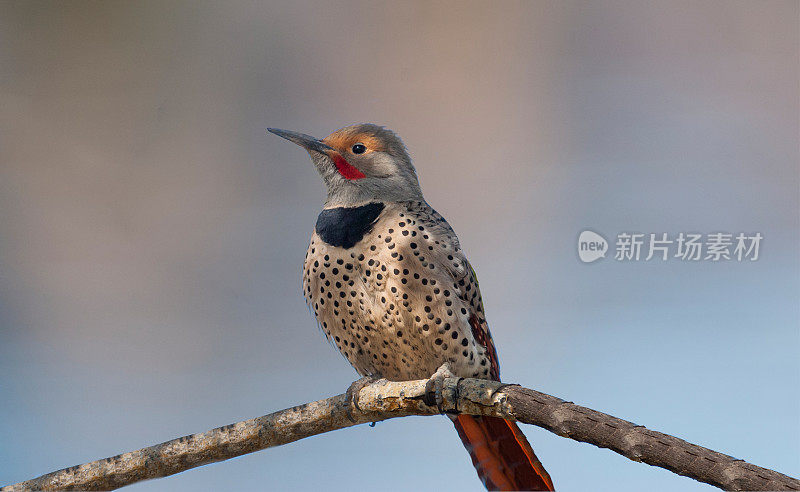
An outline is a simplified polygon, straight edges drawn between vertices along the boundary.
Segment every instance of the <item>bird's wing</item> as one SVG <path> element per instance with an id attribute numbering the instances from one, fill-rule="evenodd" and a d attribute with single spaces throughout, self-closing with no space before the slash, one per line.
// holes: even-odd
<path id="1" fill-rule="evenodd" d="M 490 364 L 489 376 L 494 380 L 499 380 L 499 362 L 496 349 L 485 317 L 483 304 L 476 273 L 464 254 L 457 236 L 448 222 L 442 216 L 426 203 L 416 206 L 415 215 L 425 224 L 424 239 L 433 239 L 435 244 L 446 243 L 449 248 L 441 250 L 434 249 L 432 253 L 436 254 L 437 264 L 442 265 L 450 278 L 458 296 L 469 308 L 469 322 L 473 336 L 480 345 L 485 348 Z"/>

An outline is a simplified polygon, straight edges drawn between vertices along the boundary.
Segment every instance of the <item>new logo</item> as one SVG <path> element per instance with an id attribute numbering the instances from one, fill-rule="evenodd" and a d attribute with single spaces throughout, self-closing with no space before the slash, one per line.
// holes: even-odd
<path id="1" fill-rule="evenodd" d="M 585 263 L 590 263 L 602 258 L 604 258 L 608 250 L 608 242 L 600 235 L 590 230 L 586 230 L 581 232 L 578 238 L 578 254 L 581 261 Z"/>

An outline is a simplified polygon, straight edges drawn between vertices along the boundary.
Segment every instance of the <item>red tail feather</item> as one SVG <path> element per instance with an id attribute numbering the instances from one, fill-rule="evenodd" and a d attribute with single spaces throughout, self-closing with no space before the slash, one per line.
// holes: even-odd
<path id="1" fill-rule="evenodd" d="M 464 445 L 469 452 L 479 476 L 488 490 L 521 490 L 554 491 L 553 485 L 549 475 L 542 465 L 522 432 L 514 422 L 494 417 L 482 417 L 466 415 L 459 415 L 452 420 Z"/>

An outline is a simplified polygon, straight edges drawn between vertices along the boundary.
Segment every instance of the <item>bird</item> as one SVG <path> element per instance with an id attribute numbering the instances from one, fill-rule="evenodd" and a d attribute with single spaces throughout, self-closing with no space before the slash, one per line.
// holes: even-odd
<path id="1" fill-rule="evenodd" d="M 321 139 L 302 133 L 268 127 L 268 131 L 305 148 L 325 185 L 328 195 L 318 216 L 304 260 L 302 284 L 305 299 L 325 335 L 362 377 L 401 381 L 446 376 L 500 380 L 497 352 L 487 323 L 477 277 L 449 223 L 425 201 L 413 163 L 403 141 L 391 130 L 374 124 L 364 123 L 344 127 Z M 449 415 L 487 490 L 554 490 L 552 480 L 515 422 L 491 416 Z"/>

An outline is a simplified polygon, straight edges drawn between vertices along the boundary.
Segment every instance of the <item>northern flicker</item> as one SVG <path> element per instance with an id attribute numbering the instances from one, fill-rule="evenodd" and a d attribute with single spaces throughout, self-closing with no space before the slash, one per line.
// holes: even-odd
<path id="1" fill-rule="evenodd" d="M 301 133 L 275 129 L 268 130 L 305 148 L 327 187 L 327 199 L 317 221 L 304 262 L 302 282 L 305 297 L 323 331 L 360 375 L 399 381 L 429 378 L 442 369 L 458 377 L 499 380 L 498 358 L 484 314 L 484 310 L 476 276 L 448 222 L 425 202 L 413 164 L 401 139 L 390 130 L 370 123 L 344 127 L 321 140 Z M 497 418 L 460 415 L 450 416 L 484 485 L 491 490 L 554 490 L 551 480 L 516 423 Z"/>

